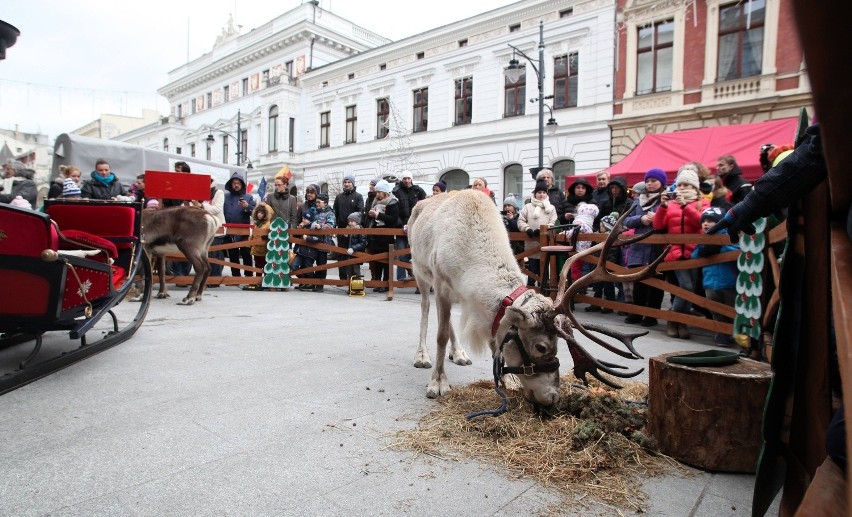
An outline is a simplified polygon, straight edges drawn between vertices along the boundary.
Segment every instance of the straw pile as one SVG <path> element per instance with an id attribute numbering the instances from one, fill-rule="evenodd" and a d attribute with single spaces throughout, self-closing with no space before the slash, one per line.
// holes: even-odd
<path id="1" fill-rule="evenodd" d="M 645 509 L 646 495 L 638 489 L 644 479 L 678 468 L 673 460 L 657 454 L 654 441 L 642 433 L 646 418 L 647 384 L 626 382 L 623 390 L 610 391 L 596 381 L 587 389 L 570 383 L 577 380 L 567 376 L 562 379 L 562 394 L 558 406 L 550 417 L 537 416 L 519 391 L 507 390 L 508 411 L 499 417 L 483 416 L 467 422 L 465 414 L 500 406 L 492 381 L 478 381 L 468 386 L 454 388 L 449 394 L 438 399 L 437 408 L 421 420 L 419 428 L 399 433 L 393 447 L 444 458 L 470 457 L 492 463 L 511 473 L 526 476 L 562 494 L 565 505 L 586 505 L 593 501 L 605 506 L 641 512 Z"/>

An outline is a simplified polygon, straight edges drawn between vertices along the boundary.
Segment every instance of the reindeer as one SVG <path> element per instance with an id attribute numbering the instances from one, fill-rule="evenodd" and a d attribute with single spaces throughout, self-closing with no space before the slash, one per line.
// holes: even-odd
<path id="1" fill-rule="evenodd" d="M 211 269 L 207 256 L 209 247 L 219 226 L 219 220 L 205 211 L 194 207 L 180 206 L 156 210 L 142 210 L 142 230 L 145 249 L 152 255 L 152 261 L 157 264 L 159 283 L 157 298 L 168 298 L 169 294 L 164 280 L 165 262 L 164 258 L 167 254 L 179 252 L 183 253 L 194 268 L 195 277 L 187 295 L 177 305 L 192 305 L 197 301 L 201 301 L 204 288 Z"/>
<path id="2" fill-rule="evenodd" d="M 619 387 L 601 375 L 600 371 L 622 378 L 634 377 L 643 371 L 618 372 L 622 366 L 596 360 L 574 339 L 572 326 L 596 343 L 625 358 L 641 359 L 632 344 L 632 340 L 648 333 L 624 334 L 596 325 L 581 325 L 570 310 L 567 301 L 591 283 L 604 280 L 623 282 L 637 281 L 652 275 L 664 254 L 640 271 L 617 276 L 605 268 L 607 252 L 611 247 L 630 244 L 645 238 L 648 234 L 625 240 L 617 239 L 622 230 L 621 218 L 606 241 L 573 256 L 561 270 L 558 295 L 555 301 L 528 288 L 512 251 L 503 223 L 491 200 L 478 191 L 463 191 L 459 193 L 437 195 L 418 203 L 412 212 L 408 227 L 414 273 L 421 295 L 421 317 L 419 341 L 414 367 L 428 368 L 432 366 L 426 343 L 430 298 L 430 288 L 434 287 L 438 319 L 437 347 L 435 368 L 427 386 L 427 397 L 434 398 L 451 390 L 444 369 L 447 341 L 451 341 L 450 360 L 460 365 L 470 364 L 470 359 L 458 343 L 450 321 L 451 305 L 460 304 L 463 339 L 474 352 L 482 352 L 488 345 L 496 365 L 500 363 L 502 373 L 518 374 L 524 397 L 536 406 L 551 409 L 559 400 L 559 361 L 557 357 L 557 343 L 559 336 L 566 340 L 574 362 L 574 374 L 586 384 L 586 372 L 614 387 Z M 601 257 L 595 270 L 565 289 L 570 263 L 599 251 Z M 589 331 L 615 338 L 627 347 L 627 352 L 608 343 Z"/>

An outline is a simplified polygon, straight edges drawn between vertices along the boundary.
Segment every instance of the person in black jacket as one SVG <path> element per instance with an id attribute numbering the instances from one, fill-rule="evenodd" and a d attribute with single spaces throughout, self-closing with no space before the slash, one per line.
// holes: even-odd
<path id="1" fill-rule="evenodd" d="M 102 158 L 96 161 L 95 169 L 91 174 L 90 179 L 84 181 L 81 187 L 81 197 L 90 199 L 109 200 L 115 200 L 120 196 L 127 196 L 127 191 L 112 171 L 108 162 Z"/>
<path id="2" fill-rule="evenodd" d="M 732 155 L 723 155 L 718 158 L 717 163 L 717 175 L 722 178 L 723 183 L 730 193 L 730 203 L 736 204 L 743 200 L 748 193 L 752 190 L 752 184 L 746 181 L 742 176 L 742 172 Z"/>
<path id="3" fill-rule="evenodd" d="M 413 176 L 410 171 L 404 170 L 401 174 L 401 180 L 393 190 L 394 197 L 398 200 L 399 206 L 399 214 L 403 229 L 407 226 L 410 215 L 416 203 L 426 198 L 426 192 L 420 187 L 413 184 Z M 408 248 L 409 245 L 407 237 L 398 237 L 395 242 L 395 248 L 398 250 Z M 402 280 L 408 275 L 412 275 L 411 271 L 405 268 L 397 267 L 397 280 Z M 411 262 L 411 254 L 404 254 L 399 256 L 399 260 L 403 262 Z"/>
<path id="4" fill-rule="evenodd" d="M 565 212 L 566 196 L 555 183 L 553 172 L 549 169 L 543 169 L 536 174 L 536 181 L 545 181 L 547 185 L 547 191 L 550 204 L 553 205 L 556 210 L 557 216 L 557 224 L 563 224 L 570 221 L 565 218 Z"/>
<path id="5" fill-rule="evenodd" d="M 337 228 L 346 228 L 348 224 L 348 218 L 351 213 L 361 213 L 364 208 L 364 200 L 362 195 L 355 190 L 355 177 L 352 175 L 345 175 L 342 182 L 342 192 L 336 196 L 333 207 Z M 338 246 L 345 249 L 349 248 L 350 240 L 350 235 L 341 235 L 337 237 Z M 339 268 L 339 274 L 341 279 L 348 278 L 351 269 L 350 265 Z M 338 260 L 342 259 L 334 257 Z"/>

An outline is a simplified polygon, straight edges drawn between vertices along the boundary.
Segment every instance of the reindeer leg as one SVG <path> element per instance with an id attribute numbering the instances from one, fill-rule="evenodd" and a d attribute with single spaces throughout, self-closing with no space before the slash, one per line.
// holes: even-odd
<path id="1" fill-rule="evenodd" d="M 464 366 L 473 364 L 472 362 L 461 345 L 458 342 L 451 322 L 449 322 L 449 335 L 451 346 L 449 355 L 449 359 L 456 364 Z"/>
<path id="2" fill-rule="evenodd" d="M 426 341 L 427 337 L 428 323 L 430 304 L 429 287 L 424 279 L 419 274 L 416 278 L 421 294 L 421 314 L 420 327 L 419 344 L 415 355 L 414 366 L 417 368 L 431 368 L 432 364 L 429 355 Z"/>
<path id="3" fill-rule="evenodd" d="M 202 287 L 201 281 L 204 276 L 209 273 L 209 263 L 205 264 L 205 260 L 202 257 L 202 251 L 197 248 L 193 249 L 193 243 L 182 241 L 177 245 L 181 251 L 192 265 L 195 271 L 193 282 L 186 297 L 182 299 L 179 305 L 192 305 L 201 299 Z"/>
<path id="4" fill-rule="evenodd" d="M 435 369 L 427 386 L 427 397 L 432 398 L 449 393 L 450 387 L 444 368 L 444 362 L 446 355 L 447 342 L 451 331 L 450 318 L 451 303 L 446 294 L 440 288 L 436 290 L 436 302 L 438 317 L 438 332 Z"/>
<path id="5" fill-rule="evenodd" d="M 157 264 L 158 271 L 159 289 L 156 298 L 161 299 L 169 298 L 167 287 L 165 281 L 165 270 L 166 264 L 165 257 L 161 255 L 153 255 Z"/>

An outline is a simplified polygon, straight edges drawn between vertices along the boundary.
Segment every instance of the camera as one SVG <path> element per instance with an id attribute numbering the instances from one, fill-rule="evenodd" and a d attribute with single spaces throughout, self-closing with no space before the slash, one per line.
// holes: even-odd
<path id="1" fill-rule="evenodd" d="M 504 210 L 500 211 L 500 214 L 503 215 L 507 215 L 508 213 L 508 211 L 507 210 Z"/>
<path id="2" fill-rule="evenodd" d="M 665 194 L 666 199 L 672 200 L 676 198 L 677 194 L 676 192 L 672 191 L 666 191 Z"/>

